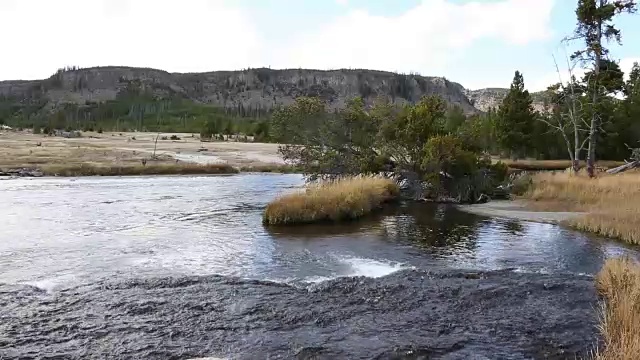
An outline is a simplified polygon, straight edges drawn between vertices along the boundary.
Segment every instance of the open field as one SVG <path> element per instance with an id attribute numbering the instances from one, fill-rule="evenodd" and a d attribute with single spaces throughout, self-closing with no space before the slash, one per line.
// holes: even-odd
<path id="1" fill-rule="evenodd" d="M 262 171 L 270 171 L 279 170 L 284 164 L 277 152 L 278 144 L 227 142 L 200 142 L 198 135 L 186 134 L 161 134 L 154 152 L 156 133 L 85 133 L 79 138 L 69 138 L 31 134 L 27 132 L 0 132 L 0 169 L 4 170 L 20 168 L 37 168 L 51 175 L 54 169 L 67 171 L 62 173 L 71 173 L 71 169 L 85 168 L 76 175 L 84 175 L 89 168 L 99 168 L 98 173 L 108 168 L 125 169 L 124 173 L 143 166 L 143 160 L 147 161 L 145 167 L 157 166 L 158 173 L 170 173 L 174 167 L 174 173 L 197 173 L 201 168 L 203 173 L 209 173 L 217 165 L 231 166 L 240 169 Z M 181 140 L 170 140 L 171 135 L 177 135 Z M 143 173 L 155 173 L 149 169 Z M 198 168 L 192 164 L 203 165 Z"/>
<path id="2" fill-rule="evenodd" d="M 305 190 L 281 196 L 268 204 L 263 217 L 264 223 L 271 225 L 294 224 L 328 221 L 339 221 L 359 218 L 377 209 L 384 203 L 396 198 L 399 193 L 398 185 L 392 180 L 379 177 L 367 177 L 363 176 L 309 185 Z"/>

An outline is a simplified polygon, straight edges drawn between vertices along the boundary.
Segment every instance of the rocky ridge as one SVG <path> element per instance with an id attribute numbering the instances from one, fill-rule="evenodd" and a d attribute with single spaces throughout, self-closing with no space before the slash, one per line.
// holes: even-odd
<path id="1" fill-rule="evenodd" d="M 353 97 L 362 96 L 369 104 L 381 97 L 400 104 L 419 100 L 424 95 L 438 94 L 450 104 L 459 106 L 468 114 L 480 113 L 498 105 L 509 89 L 498 88 L 474 90 L 467 90 L 460 84 L 443 78 L 401 74 L 371 70 L 319 70 L 297 69 L 274 70 L 265 68 L 249 69 L 238 71 L 219 71 L 203 73 L 171 73 L 157 69 L 124 67 L 98 67 L 60 71 L 47 79 L 28 81 L 0 81 L 0 97 L 8 98 L 21 102 L 37 100 L 45 103 L 44 110 L 54 109 L 66 103 L 82 104 L 114 100 L 134 84 L 138 87 L 159 97 L 184 98 L 200 103 L 232 109 L 242 107 L 250 110 L 269 111 L 275 107 L 292 103 L 297 96 L 319 96 L 327 101 L 331 108 L 341 108 Z M 540 107 L 538 98 L 536 107 Z"/>

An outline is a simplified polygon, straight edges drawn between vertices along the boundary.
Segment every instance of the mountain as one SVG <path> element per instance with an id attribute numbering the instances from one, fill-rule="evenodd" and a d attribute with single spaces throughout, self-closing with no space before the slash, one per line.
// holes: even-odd
<path id="1" fill-rule="evenodd" d="M 509 90 L 508 88 L 484 88 L 486 89 L 470 90 L 465 90 L 465 94 L 475 108 L 481 111 L 485 112 L 492 108 L 498 108 L 503 100 L 506 96 Z M 531 93 L 534 110 L 541 112 L 547 111 L 548 107 L 544 105 L 545 103 L 545 93 L 541 91 L 542 92 L 535 92 Z"/>
<path id="2" fill-rule="evenodd" d="M 507 89 L 495 89 L 467 90 L 461 85 L 441 77 L 429 77 L 370 70 L 328 70 L 291 69 L 277 70 L 261 68 L 238 71 L 219 71 L 203 73 L 171 73 L 157 69 L 124 67 L 98 67 L 82 69 L 67 69 L 59 71 L 48 79 L 28 81 L 0 81 L 0 116 L 7 116 L 9 109 L 22 108 L 21 112 L 36 115 L 53 114 L 59 109 L 72 105 L 81 108 L 89 105 L 139 97 L 150 99 L 181 99 L 205 106 L 214 106 L 242 116 L 267 113 L 276 107 L 291 104 L 297 96 L 319 96 L 327 101 L 331 108 L 342 108 L 350 98 L 361 96 L 369 103 L 382 96 L 395 103 L 415 102 L 424 95 L 437 94 L 451 104 L 460 106 L 466 114 L 476 114 L 498 104 L 506 94 Z M 3 113 L 1 103 L 5 104 Z"/>

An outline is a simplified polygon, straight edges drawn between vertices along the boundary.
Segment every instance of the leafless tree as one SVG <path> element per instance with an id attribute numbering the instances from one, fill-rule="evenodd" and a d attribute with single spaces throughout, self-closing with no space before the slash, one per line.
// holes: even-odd
<path id="1" fill-rule="evenodd" d="M 581 152 L 582 153 L 589 140 L 590 124 L 586 122 L 582 114 L 588 100 L 577 88 L 577 81 L 573 71 L 574 67 L 570 63 L 568 56 L 565 55 L 569 75 L 569 79 L 566 83 L 563 78 L 555 56 L 553 58 L 556 69 L 559 79 L 559 83 L 548 89 L 555 94 L 552 105 L 560 112 L 555 116 L 551 115 L 548 119 L 542 116 L 538 119 L 548 125 L 554 132 L 558 132 L 564 139 L 572 165 L 572 170 L 576 173 L 579 169 Z"/>

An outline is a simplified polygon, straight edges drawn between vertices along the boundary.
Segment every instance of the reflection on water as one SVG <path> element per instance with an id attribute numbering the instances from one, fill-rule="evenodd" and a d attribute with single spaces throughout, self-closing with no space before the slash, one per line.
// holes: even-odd
<path id="1" fill-rule="evenodd" d="M 0 283 L 28 282 L 49 289 L 111 277 L 221 274 L 281 281 L 316 281 L 341 276 L 383 276 L 403 268 L 431 269 L 441 267 L 489 269 L 516 268 L 522 271 L 557 271 L 595 273 L 606 257 L 626 253 L 636 256 L 636 252 L 619 245 L 547 224 L 492 219 L 459 212 L 452 206 L 410 203 L 399 204 L 361 221 L 331 226 L 314 225 L 285 228 L 265 228 L 261 222 L 262 210 L 268 201 L 282 192 L 301 185 L 301 176 L 261 174 L 226 177 L 147 177 L 15 180 L 0 183 Z"/>

